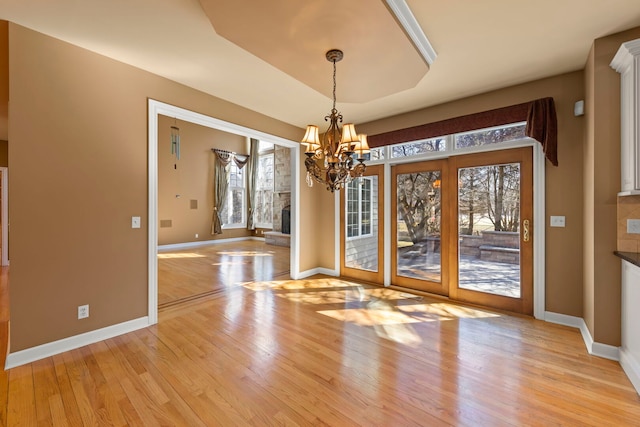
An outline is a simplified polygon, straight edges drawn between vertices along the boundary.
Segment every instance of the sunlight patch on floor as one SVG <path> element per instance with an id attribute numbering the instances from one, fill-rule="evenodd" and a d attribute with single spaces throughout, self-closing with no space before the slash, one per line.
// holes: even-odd
<path id="1" fill-rule="evenodd" d="M 216 253 L 219 255 L 222 255 L 240 257 L 256 257 L 261 256 L 268 257 L 272 257 L 275 255 L 271 252 L 246 251 L 221 251 Z"/>
<path id="2" fill-rule="evenodd" d="M 335 290 L 337 291 L 315 291 L 312 293 L 302 293 L 298 292 L 294 293 L 282 293 L 276 294 L 276 296 L 288 299 L 292 301 L 308 304 L 342 304 L 347 302 L 360 301 L 368 301 L 370 298 L 362 298 L 365 296 L 356 290 L 345 290 L 341 291 Z"/>
<path id="3" fill-rule="evenodd" d="M 345 322 L 354 323 L 361 326 L 387 325 L 396 324 L 419 323 L 425 320 L 415 318 L 394 310 L 383 310 L 364 308 L 353 308 L 351 309 L 323 310 L 317 313 Z M 434 321 L 438 319 L 430 319 Z"/>
<path id="4" fill-rule="evenodd" d="M 245 261 L 238 260 L 240 261 L 224 261 L 217 263 L 213 263 L 210 265 L 217 266 L 223 266 L 240 265 L 249 264 Z"/>
<path id="5" fill-rule="evenodd" d="M 423 298 L 421 296 L 398 291 L 387 288 L 374 288 L 372 289 L 364 289 L 363 292 L 372 297 L 379 298 L 383 298 L 389 300 L 417 299 L 419 300 Z"/>
<path id="6" fill-rule="evenodd" d="M 343 288 L 357 286 L 355 284 L 335 279 L 330 279 L 293 280 L 257 282 L 251 283 L 245 286 L 248 289 L 256 291 L 271 290 L 300 290 L 309 289 L 332 288 Z"/>
<path id="7" fill-rule="evenodd" d="M 195 253 L 158 253 L 157 256 L 160 259 L 169 259 L 190 258 L 203 258 L 207 256 Z"/>
<path id="8" fill-rule="evenodd" d="M 431 304 L 399 305 L 396 308 L 406 313 L 410 313 L 414 315 L 423 314 L 437 315 L 443 320 L 449 318 L 485 318 L 500 317 L 499 314 L 473 308 L 444 303 L 433 303 Z"/>

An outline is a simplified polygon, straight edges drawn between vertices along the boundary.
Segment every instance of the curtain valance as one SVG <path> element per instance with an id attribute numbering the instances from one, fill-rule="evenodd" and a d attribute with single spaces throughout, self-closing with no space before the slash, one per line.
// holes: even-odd
<path id="1" fill-rule="evenodd" d="M 247 163 L 249 159 L 249 155 L 238 154 L 230 151 L 218 149 L 212 149 L 212 151 L 224 166 L 228 165 L 232 160 L 238 168 L 238 169 L 242 169 Z"/>
<path id="2" fill-rule="evenodd" d="M 553 98 L 549 97 L 524 103 L 426 124 L 369 136 L 368 141 L 371 148 L 425 139 L 491 127 L 500 126 L 517 122 L 526 121 L 526 135 L 537 140 L 542 145 L 545 155 L 553 165 L 557 166 L 557 120 L 555 106 Z"/>

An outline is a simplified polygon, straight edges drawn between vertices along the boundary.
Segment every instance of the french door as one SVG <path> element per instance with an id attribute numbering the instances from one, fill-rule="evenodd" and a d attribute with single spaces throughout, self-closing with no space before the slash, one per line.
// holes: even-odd
<path id="1" fill-rule="evenodd" d="M 363 177 L 352 180 L 341 192 L 341 226 L 340 231 L 341 253 L 341 275 L 375 283 L 382 284 L 384 271 L 383 253 L 384 195 L 384 183 L 383 166 L 368 166 Z"/>
<path id="2" fill-rule="evenodd" d="M 449 258 L 445 255 L 450 252 L 449 247 L 451 242 L 450 227 L 447 214 L 450 210 L 450 193 L 442 190 L 450 184 L 449 167 L 447 159 L 398 165 L 392 168 L 392 182 L 391 189 L 392 211 L 391 231 L 392 241 L 391 282 L 395 285 L 437 294 L 449 295 Z"/>
<path id="3" fill-rule="evenodd" d="M 392 167 L 391 178 L 392 217 L 391 222 L 391 283 L 398 286 L 448 296 L 456 300 L 527 314 L 533 314 L 533 198 L 532 149 L 528 147 L 484 153 L 454 156 L 447 159 L 396 165 Z"/>
<path id="4" fill-rule="evenodd" d="M 449 190 L 454 198 L 449 220 L 454 228 L 453 237 L 457 242 L 450 247 L 449 258 L 456 266 L 449 283 L 449 296 L 454 299 L 529 315 L 533 313 L 533 181 L 532 148 L 524 148 L 450 157 L 450 166 L 455 179 L 451 181 Z"/>

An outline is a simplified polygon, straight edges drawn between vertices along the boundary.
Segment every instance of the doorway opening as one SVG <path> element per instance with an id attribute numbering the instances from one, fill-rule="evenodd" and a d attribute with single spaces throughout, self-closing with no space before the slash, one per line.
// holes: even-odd
<path id="1" fill-rule="evenodd" d="M 274 135 L 269 134 L 231 123 L 178 107 L 149 99 L 148 125 L 149 139 L 148 145 L 149 169 L 148 241 L 148 265 L 149 291 L 148 312 L 149 324 L 155 324 L 158 320 L 158 228 L 160 224 L 158 213 L 158 143 L 159 135 L 158 128 L 159 116 L 162 115 L 224 132 L 265 141 L 289 148 L 290 153 L 291 177 L 299 176 L 299 144 Z M 290 274 L 293 279 L 299 275 L 299 260 L 298 253 L 299 225 L 298 220 L 299 200 L 297 180 L 291 179 L 291 203 L 290 220 L 291 238 L 289 258 Z"/>

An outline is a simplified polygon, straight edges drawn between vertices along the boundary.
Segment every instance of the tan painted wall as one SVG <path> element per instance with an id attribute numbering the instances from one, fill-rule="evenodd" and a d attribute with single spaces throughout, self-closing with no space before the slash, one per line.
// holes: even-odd
<path id="1" fill-rule="evenodd" d="M 593 314 L 587 319 L 587 324 L 595 342 L 616 346 L 620 345 L 621 287 L 621 277 L 620 260 L 611 253 L 616 250 L 617 194 L 620 190 L 620 81 L 619 74 L 609 66 L 621 43 L 640 37 L 640 28 L 630 30 L 595 40 L 587 65 L 587 74 L 589 78 L 586 82 L 589 97 L 587 104 L 594 112 L 587 131 L 586 147 L 594 155 L 586 157 L 585 172 L 593 177 L 593 183 L 588 186 L 589 199 L 584 208 L 590 212 L 584 215 L 590 219 L 585 228 L 585 240 L 592 241 L 593 245 L 585 250 L 585 291 L 592 293 L 587 301 L 591 305 L 584 310 Z"/>
<path id="2" fill-rule="evenodd" d="M 159 223 L 158 234 L 158 244 L 162 245 L 250 236 L 252 233 L 245 229 L 224 229 L 222 234 L 211 235 L 211 224 L 213 208 L 213 188 L 214 156 L 210 149 L 216 148 L 235 152 L 241 154 L 248 154 L 247 141 L 246 137 L 233 134 L 174 119 L 160 115 L 158 126 L 158 221 L 171 220 L 172 227 L 162 227 Z M 177 162 L 171 152 L 170 144 L 171 126 L 175 124 L 180 129 L 181 147 L 181 158 Z M 197 209 L 191 209 L 191 200 L 196 200 Z"/>
<path id="3" fill-rule="evenodd" d="M 155 99 L 292 140 L 298 139 L 302 130 L 140 70 L 10 23 L 9 28 L 9 65 L 11 148 L 10 153 L 11 277 L 10 296 L 12 352 L 147 315 L 147 98 Z M 77 321 L 77 305 L 90 304 L 90 318 Z M 142 229 L 130 229 L 132 215 L 142 216 Z M 302 223 L 309 222 L 302 211 Z M 303 251 L 301 263 L 306 263 Z"/>
<path id="4" fill-rule="evenodd" d="M 324 186 L 314 181 L 313 187 L 309 188 L 306 182 L 306 170 L 304 164 L 306 157 L 302 148 L 300 154 L 301 175 L 299 180 L 300 192 L 300 209 L 303 214 L 300 219 L 300 229 L 305 231 L 308 240 L 301 239 L 301 248 L 300 271 L 302 272 L 320 267 L 333 270 L 335 266 L 334 234 L 335 227 L 333 194 L 326 190 Z"/>
<path id="5" fill-rule="evenodd" d="M 364 133 L 373 134 L 436 121 L 524 102 L 539 98 L 550 96 L 554 98 L 558 115 L 558 149 L 559 167 L 554 167 L 547 161 L 546 168 L 546 215 L 566 215 L 566 228 L 550 228 L 546 219 L 546 309 L 550 311 L 575 316 L 582 316 L 582 278 L 583 214 L 582 210 L 583 196 L 581 190 L 583 175 L 583 135 L 584 117 L 574 117 L 573 112 L 574 103 L 584 98 L 584 77 L 581 71 L 558 76 L 512 87 L 361 125 L 357 129 Z"/>

